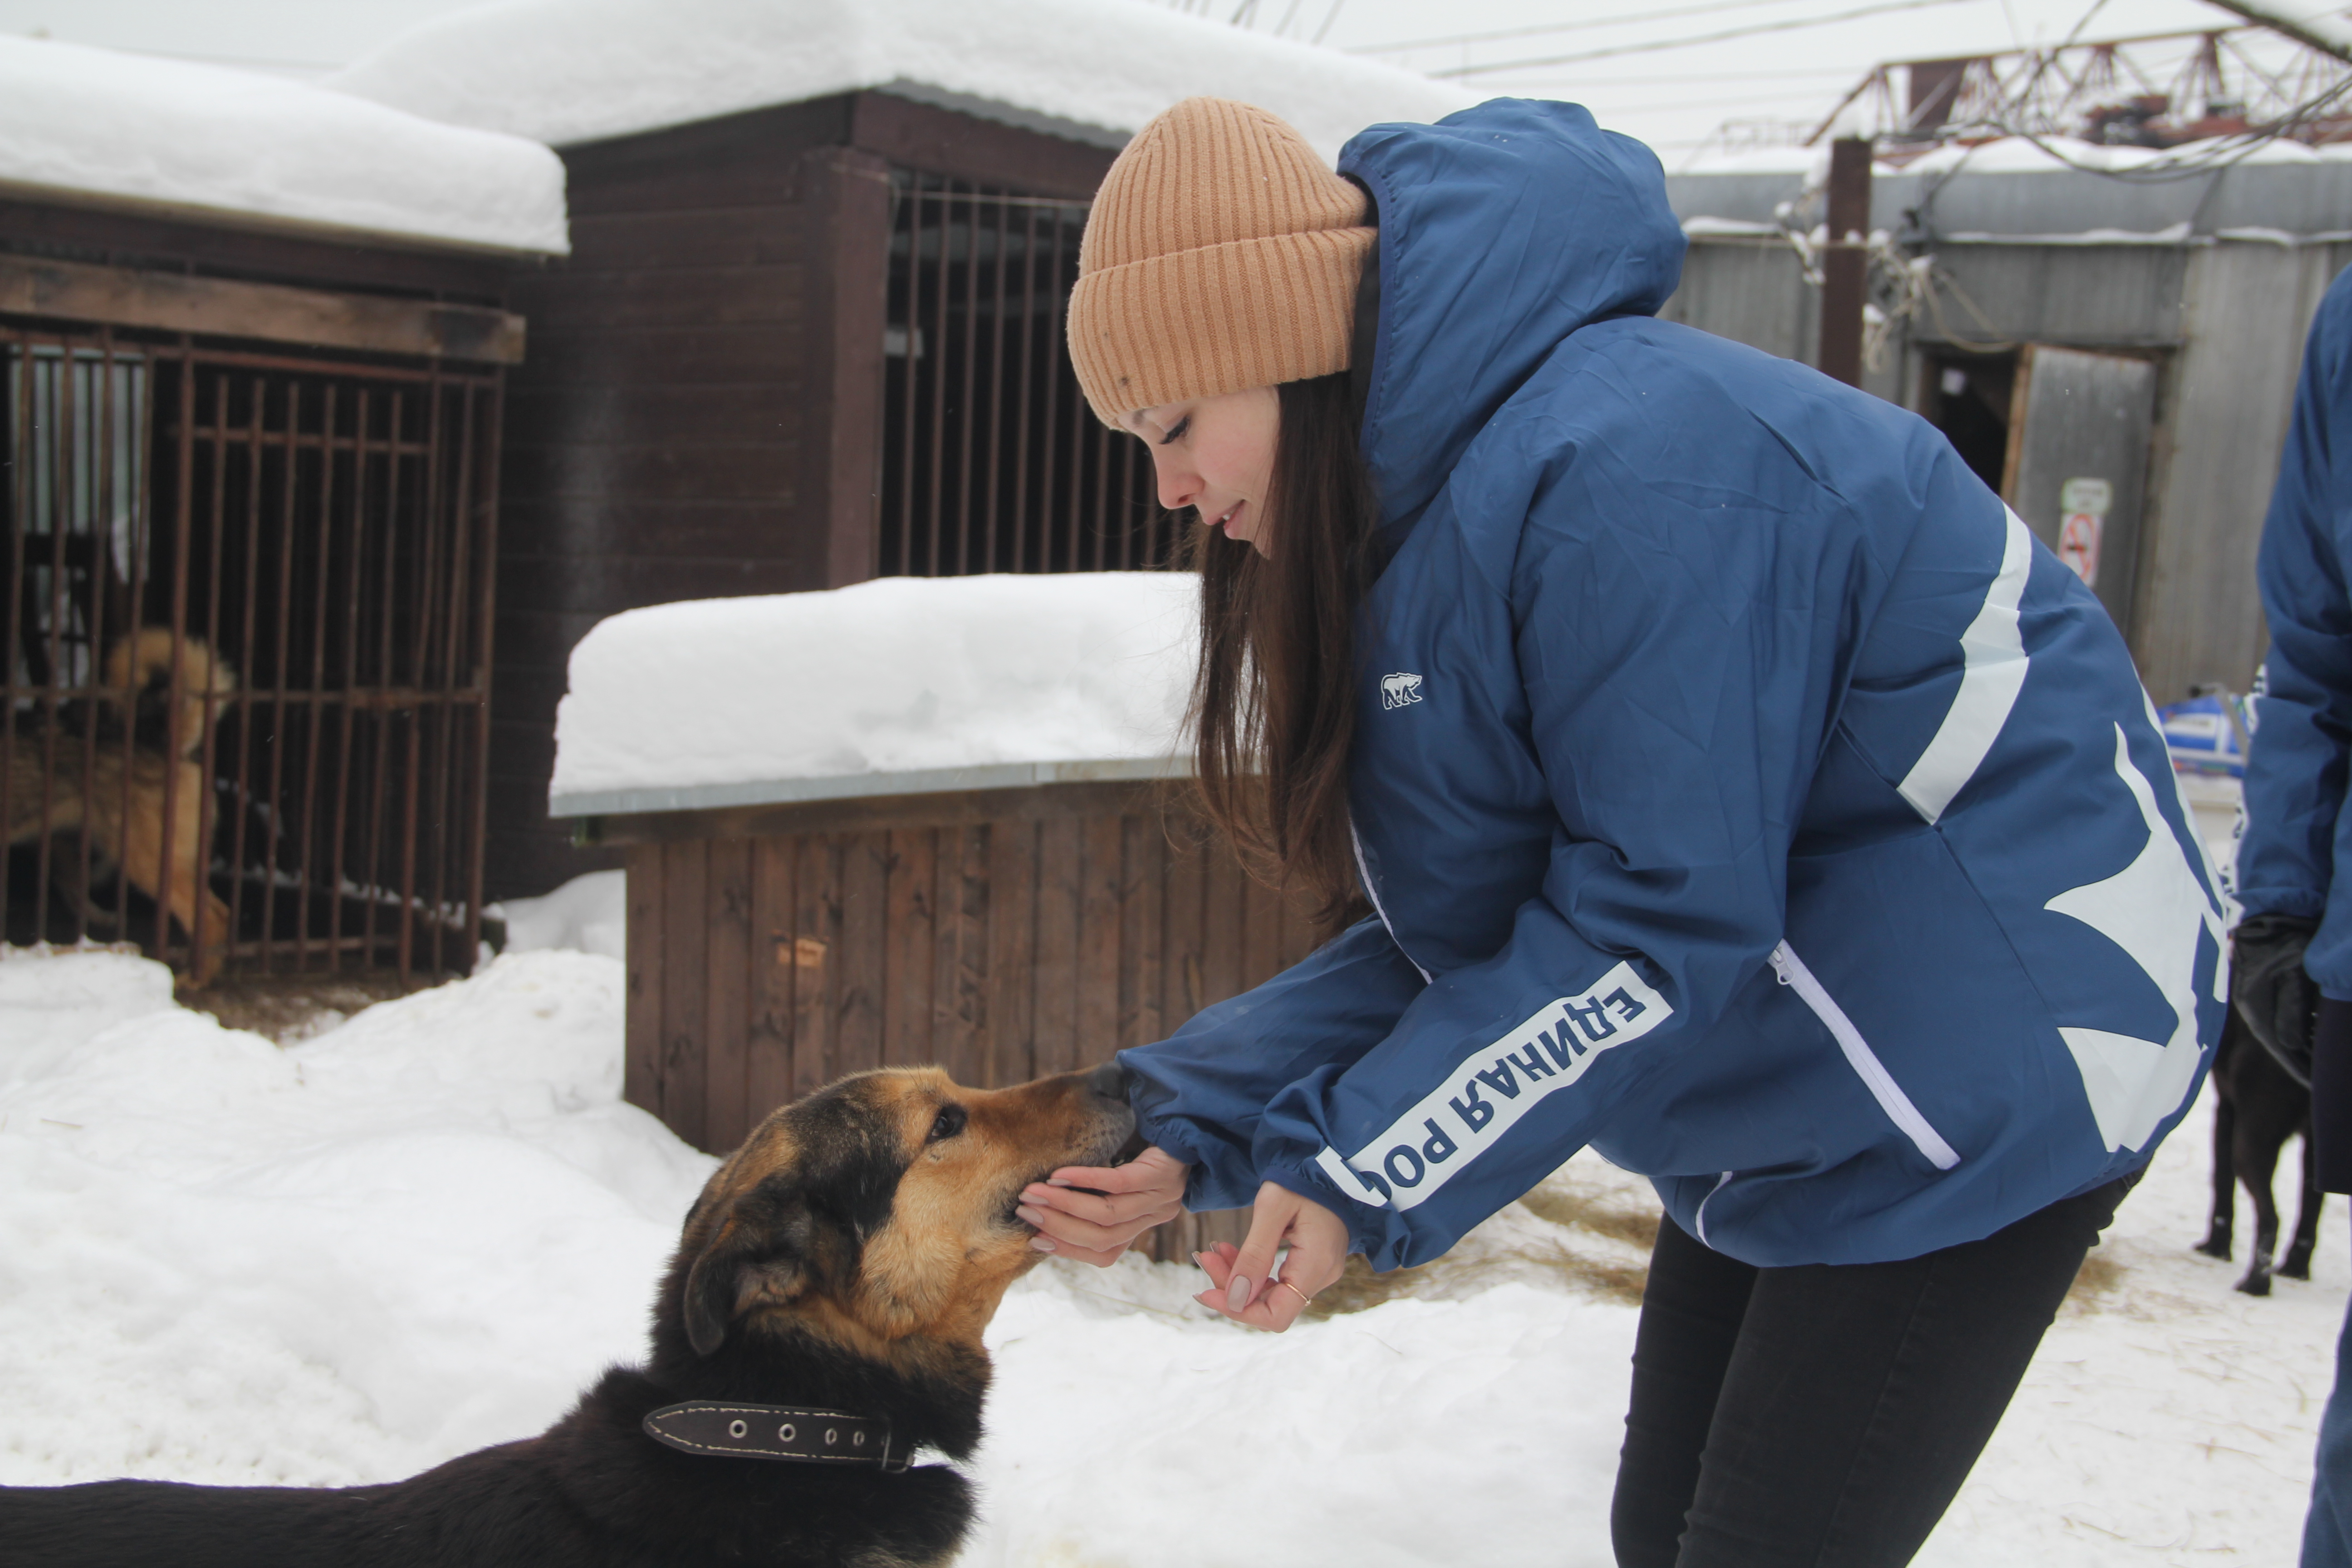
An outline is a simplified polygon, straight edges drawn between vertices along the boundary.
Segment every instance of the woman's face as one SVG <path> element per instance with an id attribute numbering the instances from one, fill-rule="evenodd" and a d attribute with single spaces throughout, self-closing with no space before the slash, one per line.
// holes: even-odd
<path id="1" fill-rule="evenodd" d="M 1160 501 L 1167 509 L 1196 508 L 1204 526 L 1222 527 L 1229 537 L 1250 543 L 1263 555 L 1269 552 L 1264 502 L 1268 492 L 1279 421 L 1279 399 L 1271 386 L 1168 404 L 1125 416 L 1126 426 L 1144 441 L 1154 461 Z"/>

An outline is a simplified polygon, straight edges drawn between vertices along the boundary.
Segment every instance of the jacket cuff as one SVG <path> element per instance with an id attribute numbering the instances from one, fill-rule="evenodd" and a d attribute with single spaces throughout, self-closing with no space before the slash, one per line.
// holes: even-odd
<path id="1" fill-rule="evenodd" d="M 2235 889 L 2234 896 L 2242 912 L 2241 921 L 2266 915 L 2280 915 L 2317 923 L 2326 914 L 2327 899 L 2325 893 L 2292 887 L 2258 887 Z"/>
<path id="2" fill-rule="evenodd" d="M 1139 1108 L 1137 1129 L 1146 1142 L 1190 1165 L 1183 1202 L 1188 1213 L 1251 1207 L 1261 1182 L 1245 1152 L 1191 1118 L 1158 1115 Z"/>

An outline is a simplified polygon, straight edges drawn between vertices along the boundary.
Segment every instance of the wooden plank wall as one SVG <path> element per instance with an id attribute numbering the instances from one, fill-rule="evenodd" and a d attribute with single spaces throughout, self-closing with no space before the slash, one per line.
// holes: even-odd
<path id="1" fill-rule="evenodd" d="M 1135 791 L 1122 808 L 1092 791 L 999 819 L 633 844 L 627 851 L 629 973 L 627 1095 L 698 1148 L 731 1150 L 769 1110 L 846 1073 L 881 1066 L 938 1063 L 961 1083 L 987 1088 L 1099 1064 L 1120 1049 L 1164 1037 L 1202 1007 L 1255 985 L 1308 953 L 1315 935 L 1303 910 L 1247 877 L 1228 850 L 1163 814 L 1152 791 Z M 1234 1217 L 1192 1216 L 1152 1238 L 1157 1256 L 1180 1258 L 1209 1240 L 1241 1235 Z"/>

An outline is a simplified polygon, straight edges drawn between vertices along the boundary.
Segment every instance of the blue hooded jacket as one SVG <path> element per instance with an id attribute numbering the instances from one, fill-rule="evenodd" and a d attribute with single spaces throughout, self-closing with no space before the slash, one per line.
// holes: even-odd
<path id="1" fill-rule="evenodd" d="M 2238 896 L 2247 914 L 2284 913 L 2321 922 L 2304 959 L 2305 969 L 2328 998 L 2352 1002 L 2352 879 L 2335 876 L 2336 866 L 2352 858 L 2352 823 L 2343 813 L 2352 729 L 2352 596 L 2347 596 L 2346 563 L 2352 558 L 2352 268 L 2332 283 L 2309 335 L 2290 430 L 2264 527 L 2258 563 L 2260 591 L 2273 640 L 2252 708 L 2255 722 L 2246 776 L 2247 825 L 2237 864 Z"/>
<path id="2" fill-rule="evenodd" d="M 1653 154 L 1567 104 L 1497 100 L 1431 125 L 1379 125 L 1352 140 L 1339 163 L 1378 202 L 1381 303 L 1363 440 L 1394 552 L 1366 602 L 1350 794 L 1364 886 L 1381 912 L 1256 990 L 1206 1010 L 1169 1040 L 1122 1053 L 1146 1136 L 1193 1164 L 1190 1205 L 1241 1206 L 1269 1179 L 1334 1209 L 1377 1268 L 1424 1262 L 1587 1145 L 1653 1181 L 1675 1220 L 1718 1251 L 1757 1265 L 1891 1260 L 1967 1241 L 2139 1166 L 2191 1100 L 2222 1016 L 2221 902 L 2125 646 L 2097 602 L 1918 418 L 1801 366 L 1652 316 L 1677 284 L 1684 243 Z"/>

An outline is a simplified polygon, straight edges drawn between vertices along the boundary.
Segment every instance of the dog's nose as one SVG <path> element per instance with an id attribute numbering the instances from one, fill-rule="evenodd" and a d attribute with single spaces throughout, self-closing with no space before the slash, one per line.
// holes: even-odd
<path id="1" fill-rule="evenodd" d="M 1088 1090 L 1097 1097 L 1124 1106 L 1128 1100 L 1128 1073 L 1115 1060 L 1096 1068 L 1087 1074 L 1086 1084 Z"/>

